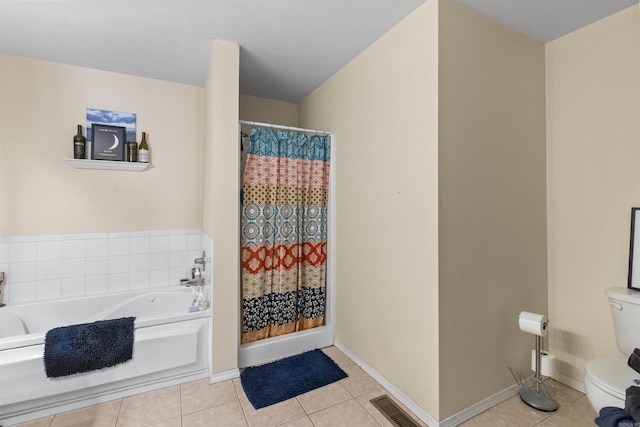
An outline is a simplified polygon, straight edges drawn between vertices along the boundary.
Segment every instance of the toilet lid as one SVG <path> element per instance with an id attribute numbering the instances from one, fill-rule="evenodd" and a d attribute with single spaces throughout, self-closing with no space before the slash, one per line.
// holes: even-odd
<path id="1" fill-rule="evenodd" d="M 624 400 L 626 396 L 625 390 L 630 386 L 640 386 L 640 374 L 627 365 L 627 360 L 622 358 L 611 358 L 609 359 L 597 359 L 589 361 L 586 366 L 586 375 L 596 386 L 612 395 Z"/>

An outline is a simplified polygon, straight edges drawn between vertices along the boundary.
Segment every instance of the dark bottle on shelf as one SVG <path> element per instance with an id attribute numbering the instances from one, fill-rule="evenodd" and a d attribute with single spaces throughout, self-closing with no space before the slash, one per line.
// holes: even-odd
<path id="1" fill-rule="evenodd" d="M 136 162 L 138 161 L 137 152 L 138 151 L 137 147 L 137 143 L 134 141 L 130 141 L 128 142 L 127 143 L 127 161 L 132 162 Z"/>
<path id="2" fill-rule="evenodd" d="M 77 134 L 73 137 L 74 145 L 74 159 L 86 159 L 86 139 L 82 133 L 82 125 L 77 125 Z"/>
<path id="3" fill-rule="evenodd" d="M 146 139 L 146 132 L 142 132 L 142 138 L 138 148 L 138 162 L 147 163 L 149 163 L 149 150 L 148 145 Z"/>

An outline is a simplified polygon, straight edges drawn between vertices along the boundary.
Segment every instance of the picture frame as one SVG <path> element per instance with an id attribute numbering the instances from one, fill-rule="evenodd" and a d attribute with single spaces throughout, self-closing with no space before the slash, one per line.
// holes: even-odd
<path id="1" fill-rule="evenodd" d="M 628 283 L 627 288 L 640 291 L 640 214 L 640 207 L 631 207 L 631 214 L 630 239 L 629 261 L 628 276 Z"/>
<path id="2" fill-rule="evenodd" d="M 91 159 L 96 160 L 119 161 L 125 161 L 126 145 L 126 127 L 93 123 L 92 129 Z"/>
<path id="3" fill-rule="evenodd" d="M 137 141 L 136 136 L 136 124 L 137 118 L 135 113 L 115 111 L 93 108 L 86 108 L 86 139 L 88 143 L 92 141 L 92 134 L 91 132 L 93 124 L 102 124 L 114 126 L 122 126 L 126 128 L 126 141 Z"/>

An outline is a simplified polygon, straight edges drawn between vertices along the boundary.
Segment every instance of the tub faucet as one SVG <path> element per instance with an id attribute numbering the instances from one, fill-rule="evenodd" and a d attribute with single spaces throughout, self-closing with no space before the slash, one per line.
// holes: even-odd
<path id="1" fill-rule="evenodd" d="M 204 286 L 205 284 L 205 279 L 203 278 L 199 278 L 190 280 L 184 282 L 184 285 L 188 287 L 193 286 Z"/>
<path id="2" fill-rule="evenodd" d="M 3 302 L 4 294 L 4 290 L 5 274 L 4 272 L 0 272 L 0 307 L 6 306 L 5 305 Z"/>
<path id="3" fill-rule="evenodd" d="M 202 265 L 202 271 L 205 271 L 205 267 L 206 261 L 205 262 L 206 256 L 205 251 L 202 251 L 202 257 L 199 257 L 194 260 L 194 263 Z"/>

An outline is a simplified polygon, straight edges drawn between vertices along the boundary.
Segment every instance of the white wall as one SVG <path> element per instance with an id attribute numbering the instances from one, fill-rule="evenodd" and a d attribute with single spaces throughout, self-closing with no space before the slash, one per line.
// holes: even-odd
<path id="1" fill-rule="evenodd" d="M 559 370 L 563 380 L 580 387 L 584 377 L 584 364 L 591 358 L 616 355 L 612 324 L 604 290 L 613 286 L 626 287 L 629 247 L 630 207 L 640 205 L 640 78 L 640 12 L 636 5 L 550 43 L 546 44 L 547 120 L 549 316 L 551 321 L 550 348 L 560 357 Z"/>
<path id="2" fill-rule="evenodd" d="M 0 236 L 70 233 L 136 231 L 166 229 L 195 229 L 201 226 L 202 190 L 202 121 L 203 89 L 198 87 L 0 54 Z M 129 172 L 73 169 L 62 159 L 72 157 L 73 138 L 77 125 L 86 123 L 87 107 L 136 113 L 138 138 L 146 130 L 151 151 L 152 166 L 144 172 Z"/>
<path id="3" fill-rule="evenodd" d="M 374 43 L 300 103 L 299 124 L 306 128 L 328 130 L 335 134 L 336 157 L 331 159 L 336 168 L 336 338 L 434 417 L 438 416 L 439 393 L 438 356 L 438 272 L 437 237 L 438 233 L 437 152 L 437 56 L 438 2 L 429 1 Z"/>

